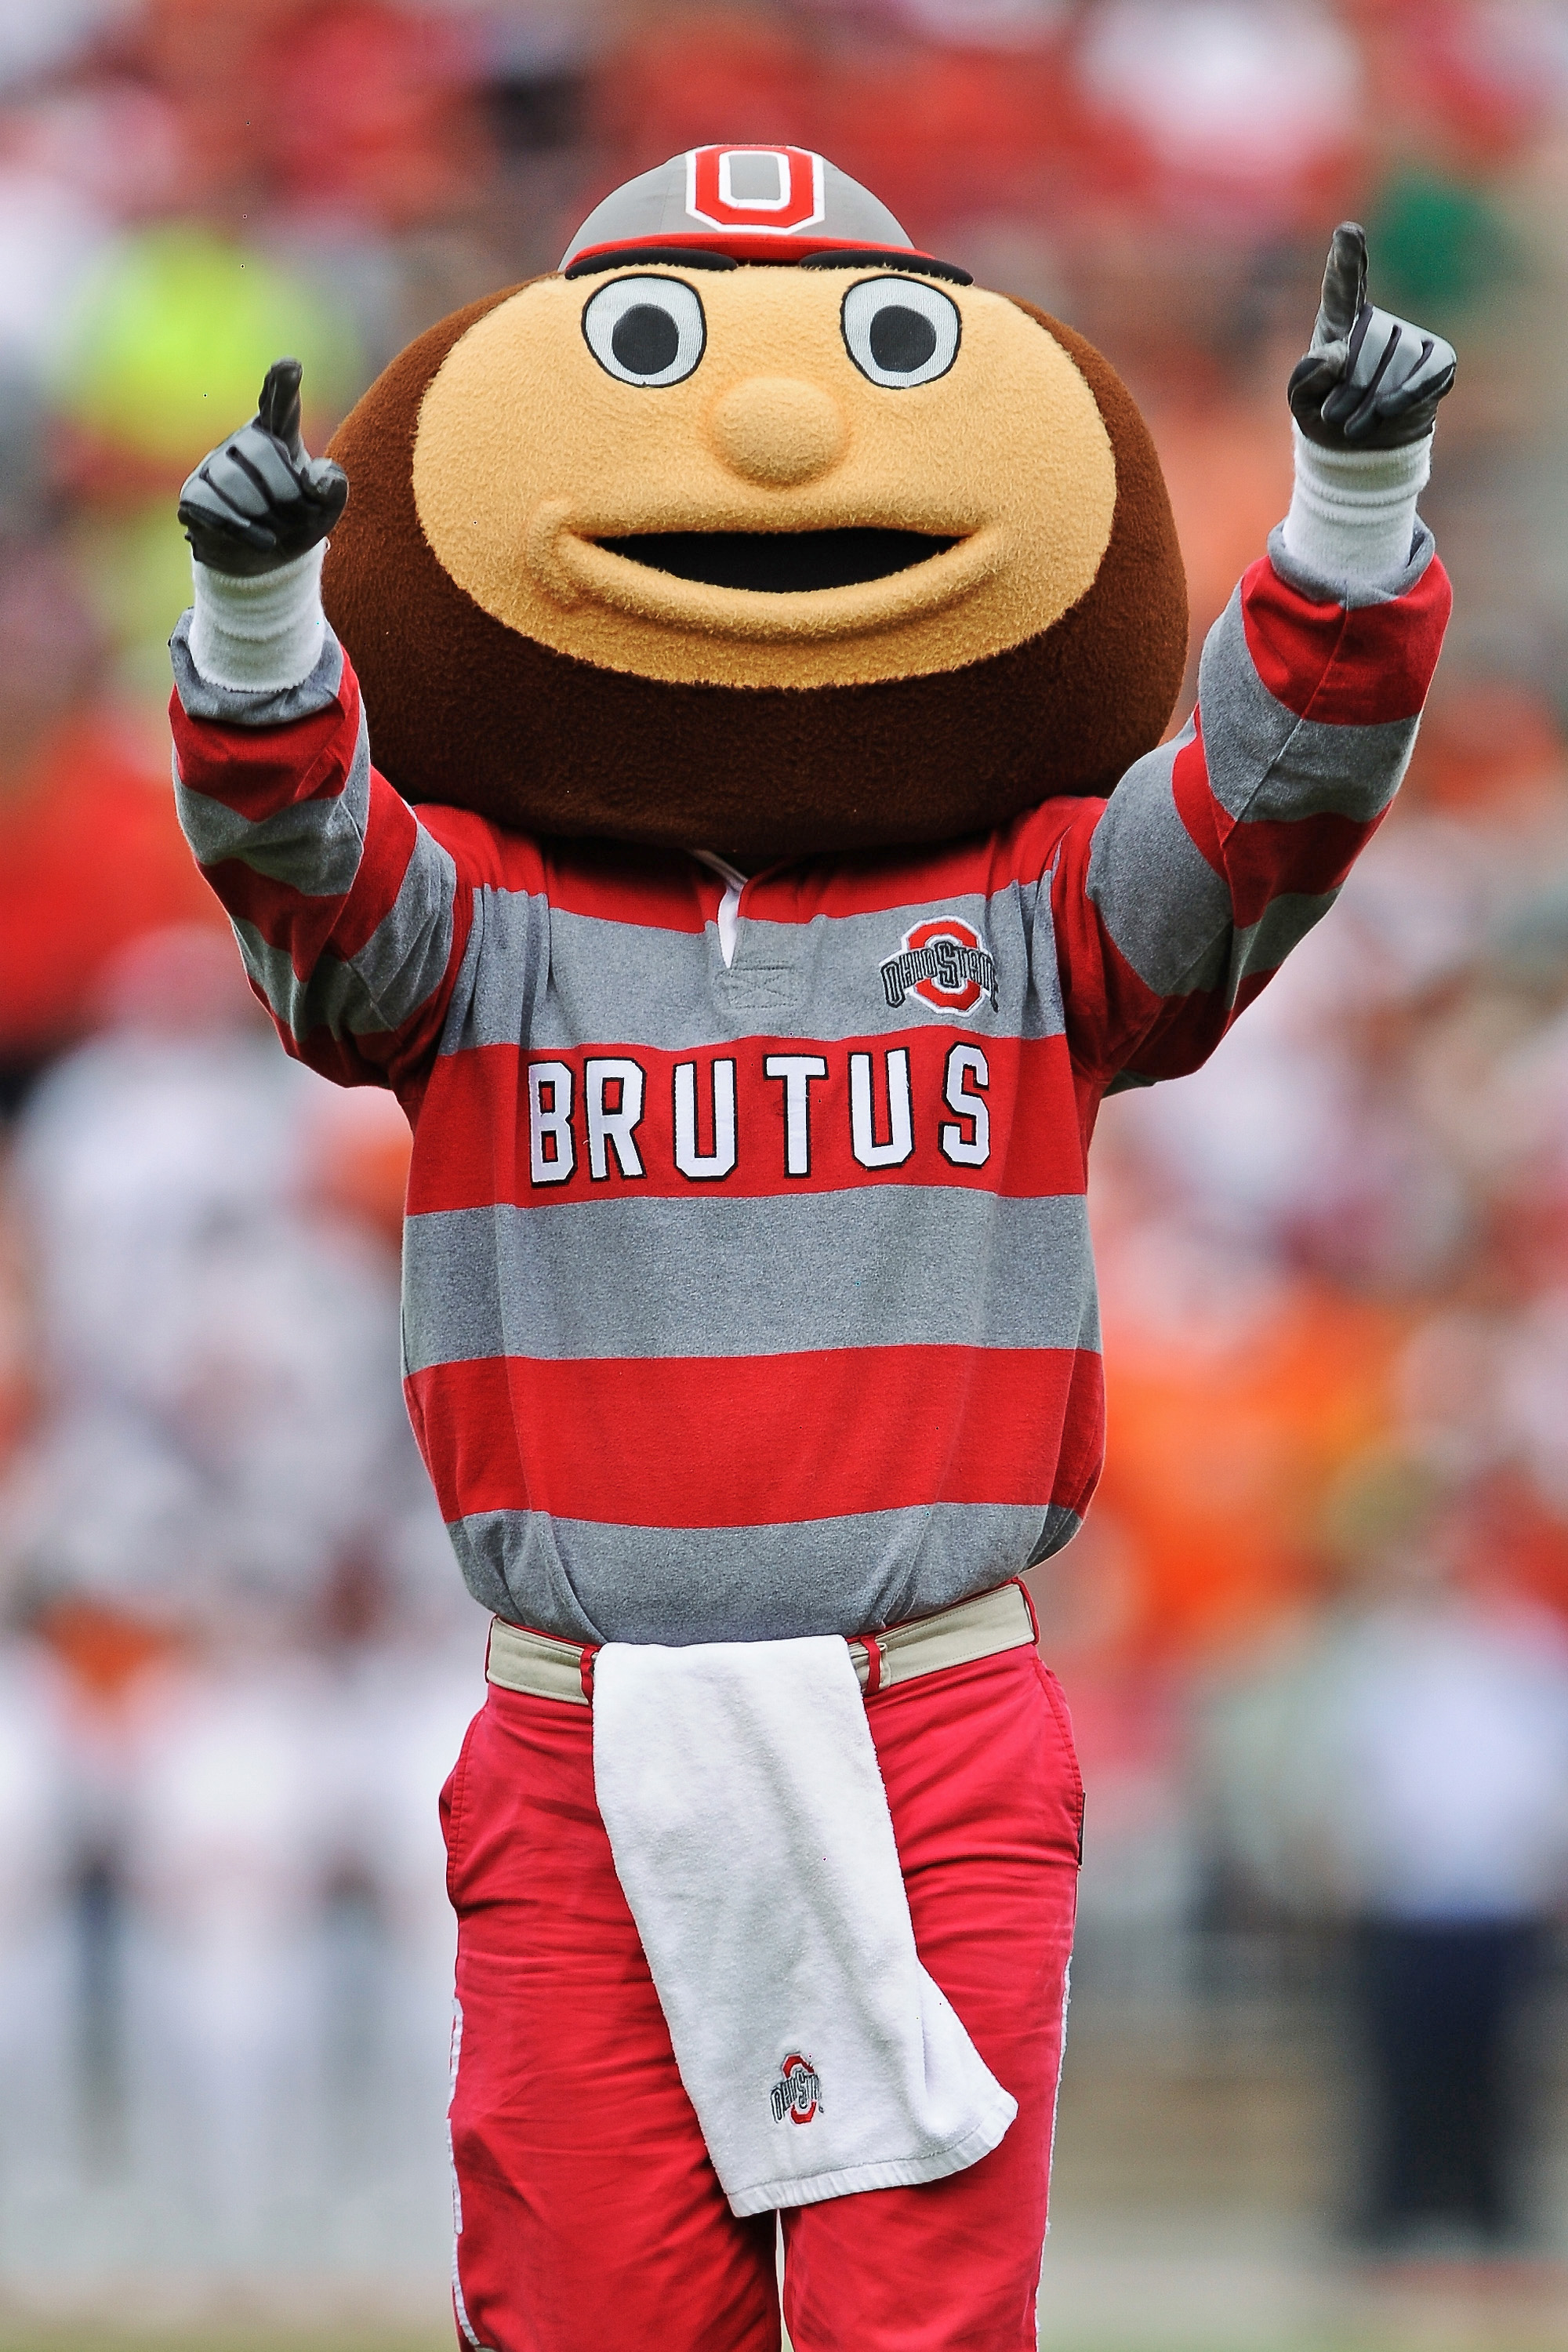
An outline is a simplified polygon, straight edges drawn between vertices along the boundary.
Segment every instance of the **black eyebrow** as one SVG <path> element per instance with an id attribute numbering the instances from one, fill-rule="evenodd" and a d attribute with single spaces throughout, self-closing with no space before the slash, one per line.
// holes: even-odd
<path id="1" fill-rule="evenodd" d="M 590 274 L 613 271 L 632 265 L 661 264 L 666 267 L 725 271 L 740 267 L 731 257 L 707 248 L 665 246 L 626 247 L 578 257 L 560 273 L 567 280 Z"/>
<path id="2" fill-rule="evenodd" d="M 958 266 L 901 249 L 868 248 L 824 250 L 802 259 L 796 266 L 805 269 L 882 266 L 904 274 L 933 278 L 963 286 L 973 284 L 973 275 Z"/>
<path id="3" fill-rule="evenodd" d="M 731 257 L 710 248 L 665 244 L 622 247 L 579 256 L 560 273 L 566 279 L 612 271 L 629 266 L 662 265 L 668 268 L 729 271 L 743 266 Z M 795 267 L 808 269 L 879 268 L 966 286 L 973 284 L 973 275 L 956 265 L 897 248 L 865 247 L 824 250 L 792 263 L 753 265 Z"/>

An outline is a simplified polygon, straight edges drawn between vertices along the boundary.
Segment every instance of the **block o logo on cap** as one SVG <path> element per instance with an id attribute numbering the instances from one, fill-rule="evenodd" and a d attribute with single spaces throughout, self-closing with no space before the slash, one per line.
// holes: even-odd
<path id="1" fill-rule="evenodd" d="M 708 146 L 687 154 L 687 209 L 690 215 L 717 228 L 742 229 L 752 234 L 792 236 L 823 220 L 825 206 L 823 158 L 795 147 L 737 147 Z"/>

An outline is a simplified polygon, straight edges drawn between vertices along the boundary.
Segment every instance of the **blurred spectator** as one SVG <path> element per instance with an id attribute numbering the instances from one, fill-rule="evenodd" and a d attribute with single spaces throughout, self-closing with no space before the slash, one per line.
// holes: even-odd
<path id="1" fill-rule="evenodd" d="M 100 699 L 103 642 L 60 555 L 47 541 L 0 541 L 0 1103 L 14 1098 L 44 1058 L 80 1035 L 92 1014 L 106 966 L 132 938 L 173 921 L 189 922 L 217 937 L 223 928 L 179 834 L 156 741 Z"/>
<path id="2" fill-rule="evenodd" d="M 1208 222 L 1230 221 L 1250 237 L 1303 226 L 1345 207 L 1345 196 L 1359 176 L 1364 137 L 1364 70 L 1359 51 L 1331 9 L 1312 0 L 1096 0 L 1085 12 L 1078 45 L 1077 71 L 1087 102 L 1100 120 L 1103 162 L 1155 205 Z"/>
<path id="3" fill-rule="evenodd" d="M 0 1580 L 64 1678 L 11 1721 L 9 1780 L 63 1779 L 75 1795 L 52 1832 L 41 1809 L 22 1915 L 43 1920 L 71 1895 L 81 1936 L 119 1916 L 138 1968 L 89 1976 L 89 2042 L 126 2053 L 129 2142 L 143 2172 L 206 2216 L 216 2244 L 242 2259 L 292 2162 L 287 2120 L 305 2116 L 326 2080 L 315 1955 L 322 1906 L 343 1874 L 378 1906 L 396 2047 L 426 2052 L 423 2096 L 436 2116 L 449 1958 L 433 1799 L 478 1693 L 469 1615 L 408 1431 L 396 1381 L 396 1281 L 385 1230 L 395 1162 L 382 1118 L 317 1117 L 321 1084 L 278 1054 L 224 941 L 203 929 L 143 937 L 107 967 L 100 989 L 103 1029 L 37 1087 L 17 1124 L 13 1180 L 27 1233 L 39 1412 L 0 1490 Z"/>
<path id="4" fill-rule="evenodd" d="M 352 310 L 262 252 L 190 224 L 156 225 L 115 239 L 86 275 L 59 330 L 50 374 L 52 463 L 57 480 L 70 490 L 77 509 L 69 536 L 77 577 L 114 656 L 115 684 L 161 709 L 167 698 L 166 638 L 189 596 L 189 553 L 171 509 L 180 481 L 223 429 L 214 418 L 241 419 L 252 413 L 261 378 L 273 357 L 289 352 L 304 363 L 308 432 L 318 447 L 351 398 L 363 369 Z"/>
<path id="5" fill-rule="evenodd" d="M 1258 1884 L 1293 1911 L 1324 1908 L 1352 1926 L 1351 1983 L 1365 2098 L 1361 2230 L 1376 2245 L 1414 2252 L 1508 2242 L 1531 2221 L 1525 2180 L 1536 2115 L 1527 2089 L 1536 2069 L 1522 2042 L 1552 1923 L 1568 1894 L 1568 1631 L 1509 1593 L 1496 1568 L 1479 1589 L 1467 1572 L 1468 1528 L 1440 1486 L 1413 1468 L 1372 1465 L 1340 1496 L 1338 1540 L 1348 1580 L 1336 1610 L 1259 1679 L 1238 1678 L 1212 1724 L 1226 1845 Z"/>
<path id="6" fill-rule="evenodd" d="M 59 0 L 46 12 L 30 4 L 32 0 L 4 0 L 0 7 L 0 87 L 67 64 L 96 36 L 130 13 L 135 0 Z"/>
<path id="7" fill-rule="evenodd" d="M 79 293 L 56 362 L 57 411 L 76 435 L 67 463 L 86 481 L 110 488 L 175 485 L 222 429 L 214 419 L 247 414 L 270 358 L 285 346 L 304 363 L 316 428 L 341 405 L 358 372 L 358 353 L 325 299 L 268 263 L 264 257 L 191 227 L 145 229 L 106 252 Z"/>

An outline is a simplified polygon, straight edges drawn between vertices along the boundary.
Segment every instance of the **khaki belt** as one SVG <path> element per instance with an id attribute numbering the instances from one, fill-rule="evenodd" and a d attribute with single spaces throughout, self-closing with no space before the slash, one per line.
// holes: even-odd
<path id="1" fill-rule="evenodd" d="M 848 1640 L 847 1645 L 861 1687 L 868 1696 L 921 1676 L 1034 1643 L 1037 1633 L 1032 1607 L 1023 1584 L 1015 1580 L 931 1615 Z M 487 1680 L 507 1690 L 582 1706 L 591 1706 L 593 1662 L 598 1644 L 584 1645 L 512 1624 L 498 1617 L 491 1622 L 487 1661 Z"/>

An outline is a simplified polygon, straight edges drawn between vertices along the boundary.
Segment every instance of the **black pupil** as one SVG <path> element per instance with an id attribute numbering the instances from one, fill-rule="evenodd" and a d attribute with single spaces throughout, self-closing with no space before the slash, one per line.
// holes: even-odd
<path id="1" fill-rule="evenodd" d="M 886 373 L 911 373 L 928 362 L 937 349 L 937 336 L 934 325 L 923 313 L 903 304 L 888 304 L 876 311 L 869 328 L 869 349 L 876 365 Z"/>
<path id="2" fill-rule="evenodd" d="M 611 349 L 617 362 L 630 374 L 650 376 L 663 373 L 676 361 L 679 347 L 679 335 L 676 321 L 668 310 L 651 303 L 639 303 L 626 310 L 616 321 L 611 336 Z"/>

